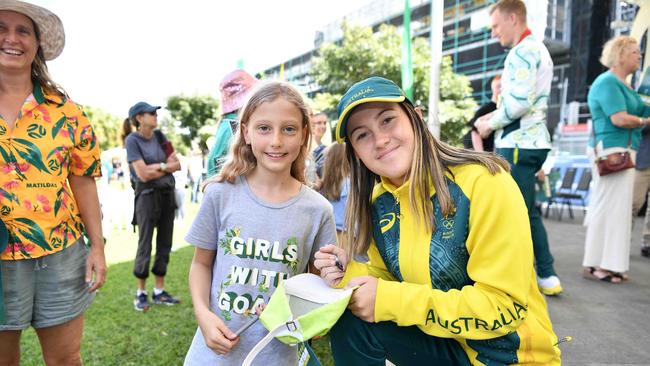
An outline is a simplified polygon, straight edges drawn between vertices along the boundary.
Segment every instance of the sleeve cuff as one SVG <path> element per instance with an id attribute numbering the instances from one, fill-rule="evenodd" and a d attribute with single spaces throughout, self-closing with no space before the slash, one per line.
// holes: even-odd
<path id="1" fill-rule="evenodd" d="M 401 308 L 401 282 L 395 281 L 390 281 L 379 279 L 378 282 L 375 304 L 375 322 L 386 321 L 397 321 L 397 315 Z"/>
<path id="2" fill-rule="evenodd" d="M 348 263 L 346 271 L 344 276 L 336 287 L 337 288 L 344 288 L 352 278 L 362 276 L 368 275 L 368 264 L 361 263 L 354 261 Z"/>
<path id="3" fill-rule="evenodd" d="M 505 120 L 503 114 L 498 112 L 488 121 L 488 125 L 495 131 L 501 129 L 505 126 L 512 122 L 511 121 Z"/>

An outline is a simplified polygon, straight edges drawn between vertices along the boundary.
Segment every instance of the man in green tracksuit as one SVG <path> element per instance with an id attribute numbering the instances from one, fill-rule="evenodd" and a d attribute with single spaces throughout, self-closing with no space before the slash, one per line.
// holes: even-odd
<path id="1" fill-rule="evenodd" d="M 527 25 L 525 4 L 520 0 L 500 0 L 490 10 L 492 25 L 492 36 L 497 38 L 502 46 L 511 48 L 506 58 L 503 72 L 501 95 L 497 109 L 491 119 L 478 121 L 476 126 L 482 136 L 488 136 L 490 132 L 495 131 L 495 144 L 496 152 L 506 158 L 512 167 L 512 175 L 523 195 L 530 219 L 539 289 L 546 295 L 556 295 L 562 292 L 561 284 L 553 267 L 553 258 L 550 252 L 546 233 L 539 210 L 535 206 L 535 175 L 541 168 L 551 147 L 549 131 L 546 126 L 547 107 L 553 73 L 553 63 L 548 51 L 542 42 L 535 39 Z"/>

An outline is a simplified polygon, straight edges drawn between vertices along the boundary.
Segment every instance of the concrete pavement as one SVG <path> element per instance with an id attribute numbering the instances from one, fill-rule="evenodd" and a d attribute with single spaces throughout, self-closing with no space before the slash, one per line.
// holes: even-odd
<path id="1" fill-rule="evenodd" d="M 621 284 L 612 284 L 584 279 L 582 275 L 582 260 L 584 249 L 585 229 L 582 225 L 582 215 L 573 220 L 568 218 L 565 211 L 561 222 L 552 216 L 544 221 L 548 234 L 552 253 L 555 259 L 555 267 L 562 281 L 565 293 L 556 297 L 547 297 L 549 311 L 555 332 L 561 338 L 565 336 L 574 337 L 571 342 L 561 343 L 563 365 L 650 365 L 650 259 L 640 256 L 640 243 L 643 218 L 636 218 L 632 238 L 630 280 Z"/>

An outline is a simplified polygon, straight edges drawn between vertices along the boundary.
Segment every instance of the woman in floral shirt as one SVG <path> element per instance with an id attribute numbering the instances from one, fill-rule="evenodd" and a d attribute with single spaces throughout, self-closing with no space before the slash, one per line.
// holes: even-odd
<path id="1" fill-rule="evenodd" d="M 45 61 L 55 59 L 63 49 L 64 41 L 63 27 L 59 18 L 44 8 L 14 0 L 3 0 L 0 4 L 0 215 L 9 232 L 8 246 L 0 253 L 5 322 L 0 325 L 0 364 L 18 365 L 20 357 L 20 336 L 23 329 L 33 326 L 40 340 L 46 364 L 81 365 L 80 346 L 83 324 L 83 314 L 92 301 L 95 292 L 105 281 L 106 268 L 101 228 L 101 216 L 94 177 L 100 176 L 99 147 L 91 125 L 82 111 L 49 76 Z M 85 245 L 82 236 L 84 230 L 90 239 L 90 249 Z"/>

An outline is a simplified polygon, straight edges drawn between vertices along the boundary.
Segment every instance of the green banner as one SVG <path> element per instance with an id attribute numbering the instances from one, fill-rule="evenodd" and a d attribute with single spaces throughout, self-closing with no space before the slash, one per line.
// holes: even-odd
<path id="1" fill-rule="evenodd" d="M 411 40 L 411 32 L 410 28 L 411 18 L 411 12 L 409 0 L 405 0 L 405 6 L 403 18 L 402 56 L 402 88 L 409 99 L 413 102 L 413 68 L 412 63 Z"/>

